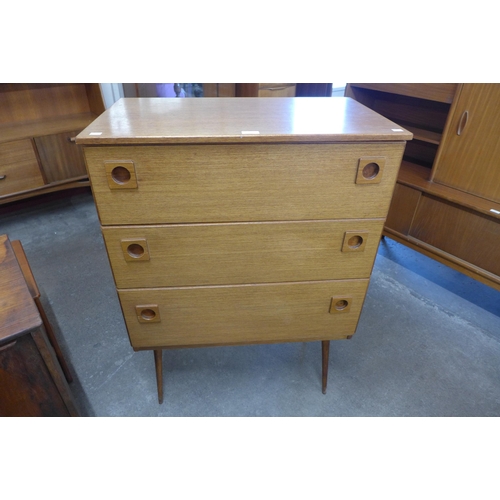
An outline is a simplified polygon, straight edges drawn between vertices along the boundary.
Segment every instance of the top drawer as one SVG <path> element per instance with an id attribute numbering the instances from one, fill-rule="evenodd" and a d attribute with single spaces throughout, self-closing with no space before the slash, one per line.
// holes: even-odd
<path id="1" fill-rule="evenodd" d="M 405 143 L 287 144 L 118 146 L 84 148 L 87 166 L 102 225 L 208 222 L 295 220 L 380 217 L 385 218 L 404 149 Z"/>

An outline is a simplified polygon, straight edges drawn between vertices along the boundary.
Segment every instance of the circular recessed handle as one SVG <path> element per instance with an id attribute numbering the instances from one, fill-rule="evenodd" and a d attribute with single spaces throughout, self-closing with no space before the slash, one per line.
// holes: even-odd
<path id="1" fill-rule="evenodd" d="M 385 166 L 387 158 L 381 156 L 379 157 L 365 157 L 359 158 L 358 167 L 356 177 L 356 184 L 377 184 L 381 182 L 383 175 L 383 170 Z"/>
<path id="2" fill-rule="evenodd" d="M 139 244 L 135 243 L 131 243 L 133 244 L 128 245 L 127 250 L 128 255 L 133 258 L 138 259 L 142 257 L 144 255 L 145 251 L 143 246 Z"/>
<path id="3" fill-rule="evenodd" d="M 130 171 L 126 168 L 122 166 L 117 166 L 111 170 L 111 176 L 114 182 L 121 185 L 125 184 L 130 181 L 131 177 L 131 175 Z"/>
<path id="4" fill-rule="evenodd" d="M 152 309 L 146 308 L 148 309 L 143 309 L 140 314 L 142 319 L 146 321 L 151 321 L 155 319 L 156 317 L 156 312 Z"/>
<path id="5" fill-rule="evenodd" d="M 345 310 L 348 306 L 349 304 L 348 300 L 344 299 L 339 299 L 341 300 L 336 301 L 334 305 L 334 306 L 337 311 L 341 311 Z"/>
<path id="6" fill-rule="evenodd" d="M 368 240 L 369 235 L 369 231 L 346 231 L 344 235 L 342 247 L 342 252 L 360 252 L 364 251 Z"/>
<path id="7" fill-rule="evenodd" d="M 157 304 L 144 304 L 142 305 L 138 305 L 135 307 L 137 318 L 140 323 L 155 323 L 161 321 L 159 308 Z"/>
<path id="8" fill-rule="evenodd" d="M 105 161 L 104 163 L 109 189 L 137 189 L 138 187 L 135 164 L 133 160 L 121 160 L 119 159 L 115 161 Z"/>
<path id="9" fill-rule="evenodd" d="M 332 297 L 330 305 L 330 310 L 328 311 L 332 314 L 343 313 L 347 313 L 350 311 L 352 302 L 352 297 L 345 297 Z"/>
<path id="10" fill-rule="evenodd" d="M 136 239 L 124 239 L 120 241 L 120 245 L 123 253 L 124 260 L 128 262 L 132 262 L 149 261 L 150 257 L 148 243 L 146 238 L 140 238 Z"/>
<path id="11" fill-rule="evenodd" d="M 364 179 L 368 180 L 372 180 L 376 178 L 380 171 L 380 169 L 379 165 L 375 162 L 370 162 L 363 167 L 362 174 Z"/>
<path id="12" fill-rule="evenodd" d="M 360 248 L 363 243 L 363 237 L 359 235 L 355 235 L 351 237 L 350 237 L 348 241 L 348 245 L 350 249 L 355 249 Z"/>

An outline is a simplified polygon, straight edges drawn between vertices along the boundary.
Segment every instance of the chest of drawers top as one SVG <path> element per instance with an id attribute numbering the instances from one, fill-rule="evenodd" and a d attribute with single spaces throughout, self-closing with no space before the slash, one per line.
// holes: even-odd
<path id="1" fill-rule="evenodd" d="M 350 98 L 315 98 L 213 98 L 197 99 L 153 98 L 123 98 L 113 105 L 77 136 L 77 143 L 86 145 L 153 144 L 188 144 L 227 143 L 298 142 L 406 141 L 412 138 L 412 134 L 390 121 Z"/>
<path id="2" fill-rule="evenodd" d="M 77 143 L 84 145 L 86 161 L 102 225 L 229 222 L 234 221 L 264 221 L 385 217 L 406 141 L 412 134 L 350 98 L 237 98 L 195 99 L 120 99 L 77 137 Z M 375 179 L 376 187 L 367 191 L 356 179 L 362 162 L 370 164 L 372 158 L 385 171 Z"/>

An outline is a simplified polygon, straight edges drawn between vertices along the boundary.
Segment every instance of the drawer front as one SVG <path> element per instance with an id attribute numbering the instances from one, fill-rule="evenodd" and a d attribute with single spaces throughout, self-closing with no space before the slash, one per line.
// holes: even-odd
<path id="1" fill-rule="evenodd" d="M 199 346 L 208 345 L 340 339 L 355 333 L 356 328 L 369 280 L 345 280 L 318 282 L 257 285 L 123 290 L 118 291 L 132 346 L 138 349 L 144 348 L 178 346 Z"/>
<path id="2" fill-rule="evenodd" d="M 485 270 L 500 277 L 499 243 L 500 239 L 500 225 L 497 218 L 490 217 L 427 195 L 422 195 L 411 227 L 410 236 Z"/>
<path id="3" fill-rule="evenodd" d="M 85 156 L 102 225 L 181 223 L 196 222 L 225 222 L 360 218 L 385 218 L 404 149 L 404 143 L 379 143 L 375 144 L 303 144 L 189 145 L 85 147 Z M 379 173 L 375 175 L 369 168 L 375 166 Z"/>
<path id="4" fill-rule="evenodd" d="M 44 180 L 41 173 L 35 153 L 30 140 L 26 139 L 24 140 L 14 141 L 0 144 L 0 196 L 7 195 L 40 187 L 44 185 Z"/>
<path id="5" fill-rule="evenodd" d="M 35 142 L 43 169 L 48 182 L 56 182 L 87 175 L 84 158 L 81 149 L 73 140 L 80 131 L 71 131 L 63 133 L 48 135 L 35 138 Z"/>
<path id="6" fill-rule="evenodd" d="M 294 281 L 311 281 L 369 277 L 377 250 L 384 219 L 360 220 L 263 223 L 211 224 L 103 227 L 103 233 L 117 288 L 134 288 L 279 282 Z"/>

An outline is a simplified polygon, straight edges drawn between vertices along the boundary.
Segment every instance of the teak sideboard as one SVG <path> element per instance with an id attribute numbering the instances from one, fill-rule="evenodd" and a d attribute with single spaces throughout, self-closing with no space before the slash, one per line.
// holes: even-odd
<path id="1" fill-rule="evenodd" d="M 350 98 L 275 98 L 183 99 L 121 99 L 78 135 L 76 141 L 82 145 L 101 226 L 131 344 L 134 350 L 154 350 L 160 403 L 163 399 L 162 378 L 162 349 L 171 348 L 262 343 L 322 341 L 323 393 L 326 389 L 329 345 L 330 340 L 350 338 L 356 330 L 381 235 L 405 146 L 412 134 Z"/>
<path id="2" fill-rule="evenodd" d="M 415 136 L 406 149 L 383 234 L 500 291 L 500 261 L 498 257 L 500 241 L 500 168 L 498 160 L 500 154 L 500 84 L 484 83 L 453 84 L 449 83 L 415 84 L 398 84 L 350 83 L 346 90 L 346 94 L 411 131 Z"/>
<path id="3" fill-rule="evenodd" d="M 6 203 L 42 194 L 75 187 L 90 186 L 81 149 L 74 141 L 77 134 L 93 121 L 105 108 L 99 84 L 93 83 L 0 83 L 0 204 Z"/>

